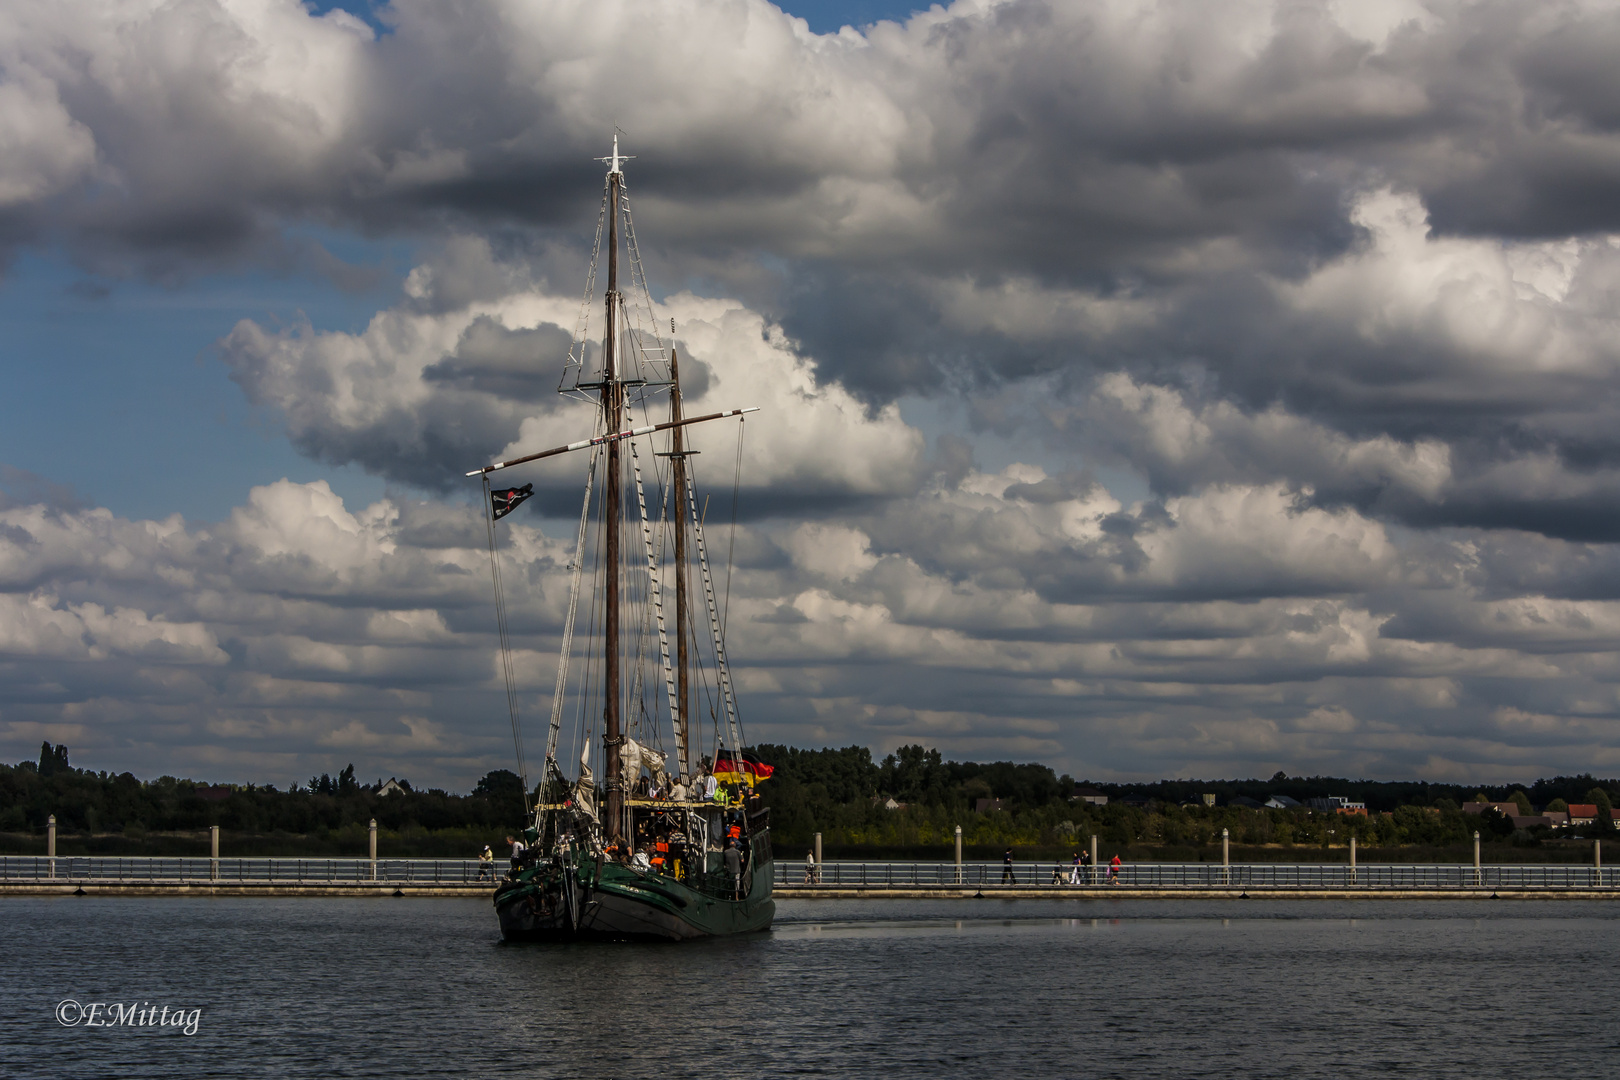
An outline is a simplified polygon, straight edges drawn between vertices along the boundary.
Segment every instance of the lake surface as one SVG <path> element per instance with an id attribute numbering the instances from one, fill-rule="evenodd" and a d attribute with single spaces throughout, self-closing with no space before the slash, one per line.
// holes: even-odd
<path id="1" fill-rule="evenodd" d="M 503 946 L 484 900 L 61 898 L 0 899 L 0 1077 L 746 1077 L 787 1075 L 917 1077 L 1345 1077 L 1574 1078 L 1620 1075 L 1620 1018 L 1613 975 L 1620 953 L 1620 903 L 1520 902 L 995 901 L 783 901 L 772 933 L 687 945 Z M 156 1026 L 62 1026 L 54 1014 L 63 999 L 199 1010 L 196 1033 Z"/>

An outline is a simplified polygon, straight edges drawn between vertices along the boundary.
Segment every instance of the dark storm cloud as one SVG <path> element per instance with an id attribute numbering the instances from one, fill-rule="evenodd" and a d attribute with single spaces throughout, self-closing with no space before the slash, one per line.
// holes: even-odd
<path id="1" fill-rule="evenodd" d="M 550 324 L 532 329 L 509 330 L 488 316 L 480 316 L 464 330 L 453 354 L 423 369 L 422 378 L 457 388 L 475 390 L 503 398 L 527 402 L 542 400 L 556 393 L 556 380 L 543 374 L 547 363 L 567 354 L 572 337 L 560 327 Z"/>

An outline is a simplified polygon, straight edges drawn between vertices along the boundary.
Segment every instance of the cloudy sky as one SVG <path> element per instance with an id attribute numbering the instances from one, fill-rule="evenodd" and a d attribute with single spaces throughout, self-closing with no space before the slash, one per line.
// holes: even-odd
<path id="1" fill-rule="evenodd" d="M 1483 782 L 1620 766 L 1620 8 L 1609 2 L 969 0 L 912 14 L 909 4 L 708 0 L 419 0 L 308 7 L 291 0 L 65 0 L 12 7 L 0 36 L 0 760 L 65 741 L 79 766 L 282 783 L 341 766 L 458 788 L 511 760 L 479 513 L 467 467 L 574 437 L 589 418 L 553 393 L 577 310 L 612 130 L 622 128 L 638 232 L 656 300 L 693 368 L 695 408 L 760 405 L 748 427 L 729 643 L 752 739 L 812 745 L 927 743 L 958 757 L 1037 759 L 1092 779 L 1316 772 Z M 571 525 L 550 497 L 508 520 L 510 601 L 529 716 L 549 700 Z M 700 435 L 722 500 L 735 428 Z"/>

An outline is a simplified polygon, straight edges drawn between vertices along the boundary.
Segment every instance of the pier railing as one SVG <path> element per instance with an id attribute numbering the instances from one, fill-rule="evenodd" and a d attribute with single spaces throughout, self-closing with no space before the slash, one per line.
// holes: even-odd
<path id="1" fill-rule="evenodd" d="M 1150 889 L 1459 889 L 1482 888 L 1522 890 L 1620 888 L 1620 870 L 1577 864 L 1530 864 L 1474 866 L 1470 864 L 1370 864 L 1352 868 L 1346 864 L 1277 863 L 1224 865 L 1217 863 L 1126 863 L 1111 875 L 1108 865 L 1081 867 L 1077 876 L 1069 863 L 1014 862 L 1009 870 L 1002 862 L 883 862 L 825 861 L 808 877 L 804 862 L 780 861 L 775 864 L 777 886 L 880 887 L 1048 887 L 1056 891 L 1087 886 Z"/>
<path id="2" fill-rule="evenodd" d="M 871 862 L 834 860 L 822 863 L 808 883 L 804 862 L 786 860 L 774 862 L 774 884 L 785 887 L 866 888 L 1039 887 L 1057 893 L 1078 888 L 1187 889 L 1301 889 L 1435 890 L 1456 889 L 1563 890 L 1620 889 L 1620 869 L 1574 864 L 1471 865 L 1467 864 L 1312 864 L 1126 863 L 1111 877 L 1107 865 L 1081 868 L 1077 883 L 1071 863 L 1015 862 L 1008 873 L 1002 862 Z M 116 882 L 128 884 L 252 883 L 453 886 L 491 885 L 506 872 L 505 861 L 483 869 L 477 860 L 445 859 L 133 857 L 73 856 L 0 856 L 0 882 Z"/>
<path id="3" fill-rule="evenodd" d="M 328 858 L 260 858 L 49 856 L 0 856 L 0 881 L 41 881 L 150 883 L 265 882 L 296 884 L 380 883 L 427 885 L 464 885 L 490 884 L 507 870 L 504 862 L 481 871 L 479 860 Z"/>

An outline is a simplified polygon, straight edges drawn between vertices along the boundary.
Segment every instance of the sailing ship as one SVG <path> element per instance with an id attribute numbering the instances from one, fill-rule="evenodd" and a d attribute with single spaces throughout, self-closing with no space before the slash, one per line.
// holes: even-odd
<path id="1" fill-rule="evenodd" d="M 607 170 L 584 298 L 558 390 L 588 400 L 596 417 L 592 437 L 474 470 L 483 479 L 501 656 L 525 801 L 526 847 L 493 894 L 501 934 L 509 941 L 681 940 L 769 929 L 774 915 L 768 812 L 754 790 L 771 769 L 744 749 L 741 721 L 726 661 L 723 608 L 708 557 L 685 431 L 693 425 L 737 416 L 739 478 L 744 409 L 683 417 L 673 319 L 665 349 L 636 241 L 617 135 Z M 581 451 L 589 451 L 542 776 L 532 789 L 526 770 L 500 573 L 496 523 L 532 493 L 534 485 L 496 490 L 489 485 L 492 472 Z M 598 349 L 590 329 L 598 265 L 606 261 L 604 316 Z M 563 751 L 560 738 L 566 712 L 574 713 L 573 748 Z M 626 567 L 626 537 L 640 531 L 642 552 Z M 673 627 L 664 618 L 665 582 L 673 576 Z M 577 651 L 575 629 L 584 601 L 589 629 Z M 691 594 L 695 570 L 704 610 L 695 619 Z M 629 265 L 630 289 L 620 288 L 621 247 Z M 646 473 L 651 472 L 655 512 L 649 515 Z M 640 514 L 629 522 L 627 493 Z"/>

